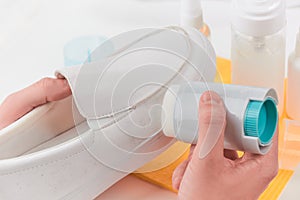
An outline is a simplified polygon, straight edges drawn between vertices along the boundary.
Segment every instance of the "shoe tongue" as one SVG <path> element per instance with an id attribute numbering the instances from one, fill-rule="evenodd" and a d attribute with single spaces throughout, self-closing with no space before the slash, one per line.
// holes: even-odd
<path id="1" fill-rule="evenodd" d="M 94 119 L 116 114 L 133 108 L 144 101 L 149 99 L 163 90 L 164 90 L 167 83 L 175 74 L 173 69 L 168 68 L 153 64 L 148 64 L 135 67 L 135 64 L 124 64 L 126 63 L 121 61 L 106 69 L 105 63 L 101 62 L 91 63 L 78 67 L 62 69 L 57 72 L 57 77 L 63 77 L 67 79 L 70 84 L 75 103 L 79 111 L 85 118 Z"/>
<path id="2" fill-rule="evenodd" d="M 127 111 L 143 104 L 161 105 L 163 96 L 166 90 L 171 84 L 204 79 L 211 82 L 215 74 L 215 63 L 214 55 L 210 55 L 210 46 L 200 33 L 193 33 L 189 35 L 180 28 L 176 29 L 160 29 L 148 28 L 129 31 L 110 39 L 116 51 L 109 56 L 102 58 L 98 61 L 77 66 L 61 69 L 56 72 L 57 77 L 64 77 L 69 81 L 74 99 L 76 105 L 81 115 L 88 119 L 100 119 L 109 117 Z"/>

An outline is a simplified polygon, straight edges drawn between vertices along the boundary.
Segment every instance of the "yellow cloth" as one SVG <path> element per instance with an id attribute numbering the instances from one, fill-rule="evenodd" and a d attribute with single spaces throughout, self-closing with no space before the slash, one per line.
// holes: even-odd
<path id="1" fill-rule="evenodd" d="M 181 152 L 180 157 L 176 161 L 169 165 L 160 169 L 151 172 L 141 173 L 135 173 L 136 176 L 142 179 L 175 192 L 176 192 L 172 187 L 172 174 L 175 169 L 181 162 L 187 158 L 189 152 L 184 144 L 179 142 L 175 144 L 176 151 L 174 150 L 174 146 L 167 152 L 157 158 L 147 165 L 149 170 L 150 170 L 149 166 L 152 166 L 159 165 L 169 158 L 170 157 L 174 157 L 173 153 L 174 154 Z M 258 198 L 261 200 L 274 200 L 278 198 L 281 192 L 293 173 L 293 171 L 280 169 L 278 174 L 273 180 L 263 194 Z M 227 84 L 231 82 L 231 65 L 229 60 L 218 58 L 217 61 L 217 70 L 218 72 L 215 79 L 215 82 L 222 82 Z M 279 145 L 281 145 L 283 138 L 283 122 L 282 117 L 279 124 Z"/>

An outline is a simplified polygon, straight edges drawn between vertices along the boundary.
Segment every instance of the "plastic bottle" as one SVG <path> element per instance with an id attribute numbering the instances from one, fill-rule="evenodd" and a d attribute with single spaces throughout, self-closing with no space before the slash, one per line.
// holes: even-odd
<path id="1" fill-rule="evenodd" d="M 287 102 L 286 106 L 288 116 L 293 119 L 300 120 L 300 102 L 299 104 L 300 96 L 300 28 L 299 31 L 296 41 L 295 51 L 289 56 L 288 67 L 288 73 L 287 94 Z"/>
<path id="2" fill-rule="evenodd" d="M 277 99 L 277 95 L 274 89 L 234 85 L 219 84 L 215 83 L 195 82 L 179 85 L 172 85 L 165 94 L 162 106 L 164 111 L 162 114 L 162 121 L 163 133 L 167 136 L 176 138 L 181 141 L 195 144 L 198 139 L 198 114 L 199 100 L 203 92 L 208 91 L 214 91 L 222 97 L 227 111 L 227 121 L 224 142 L 224 148 L 228 149 L 245 151 L 260 154 L 265 154 L 270 149 L 278 121 L 278 114 L 276 105 Z M 213 139 L 208 142 L 214 141 Z"/>
<path id="3" fill-rule="evenodd" d="M 208 26 L 203 22 L 203 13 L 202 9 L 201 2 L 200 0 L 181 0 L 181 26 L 184 26 L 193 27 L 197 29 L 201 32 L 207 37 L 210 38 L 210 30 Z"/>
<path id="4" fill-rule="evenodd" d="M 279 114 L 283 114 L 284 96 L 283 98 L 284 92 L 285 62 L 285 27 L 286 23 L 285 10 L 285 2 L 282 0 L 233 0 L 232 5 L 232 25 L 231 48 L 232 72 L 232 83 L 235 84 L 247 85 L 274 88 L 277 92 L 279 96 Z"/>

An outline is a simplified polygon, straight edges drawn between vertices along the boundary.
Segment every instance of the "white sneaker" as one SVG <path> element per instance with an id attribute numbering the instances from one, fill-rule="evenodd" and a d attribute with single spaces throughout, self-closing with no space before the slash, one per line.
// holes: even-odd
<path id="1" fill-rule="evenodd" d="M 35 109 L 8 127 L 0 131 L 0 199 L 93 199 L 125 176 L 147 163 L 169 147 L 175 141 L 161 134 L 161 105 L 164 94 L 169 85 L 198 80 L 213 81 L 215 74 L 215 54 L 212 47 L 206 38 L 195 29 L 171 28 L 155 29 L 151 28 L 134 30 L 115 37 L 112 40 L 115 47 L 131 44 L 119 52 L 98 62 L 67 68 L 57 71 L 56 76 L 67 78 L 72 90 L 72 96 L 60 101 L 49 103 Z"/>

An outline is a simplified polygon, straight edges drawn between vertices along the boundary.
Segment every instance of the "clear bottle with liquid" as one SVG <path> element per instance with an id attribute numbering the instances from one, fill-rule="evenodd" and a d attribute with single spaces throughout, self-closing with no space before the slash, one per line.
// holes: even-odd
<path id="1" fill-rule="evenodd" d="M 233 0 L 232 5 L 232 24 L 231 47 L 232 73 L 232 83 L 237 84 L 264 87 L 269 87 L 273 88 L 277 91 L 279 98 L 279 114 L 283 114 L 284 96 L 285 59 L 285 27 L 286 23 L 285 10 L 285 2 L 282 0 Z"/>

